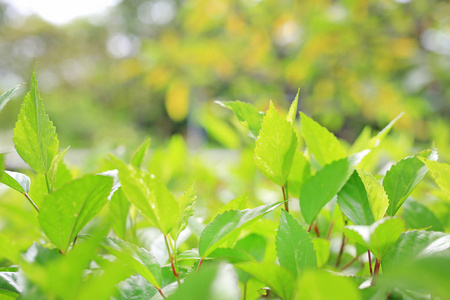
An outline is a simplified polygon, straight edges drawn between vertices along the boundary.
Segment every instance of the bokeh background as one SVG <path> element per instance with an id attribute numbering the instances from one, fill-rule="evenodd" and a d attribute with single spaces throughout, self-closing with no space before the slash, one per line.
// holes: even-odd
<path id="1" fill-rule="evenodd" d="M 19 83 L 27 82 L 36 66 L 42 96 L 46 109 L 56 126 L 62 146 L 71 145 L 72 149 L 137 144 L 150 135 L 155 143 L 166 141 L 174 132 L 183 135 L 192 148 L 207 144 L 217 147 L 238 148 L 245 138 L 235 132 L 232 114 L 212 101 L 217 100 L 240 100 L 252 103 L 262 110 L 266 109 L 271 98 L 280 109 L 286 109 L 300 87 L 300 109 L 308 114 L 346 141 L 352 142 L 366 125 L 380 129 L 401 112 L 406 112 L 396 126 L 398 132 L 405 132 L 414 143 L 429 145 L 434 140 L 443 155 L 448 157 L 450 141 L 450 2 L 433 0 L 349 0 L 337 1 L 315 0 L 305 1 L 269 0 L 134 0 L 112 1 L 101 13 L 68 21 L 63 17 L 71 7 L 60 4 L 53 7 L 61 19 L 51 22 L 35 14 L 25 14 L 11 0 L 0 3 L 0 93 Z M 9 142 L 22 98 L 28 87 L 22 87 L 21 92 L 3 111 L 0 121 L 0 136 Z"/>

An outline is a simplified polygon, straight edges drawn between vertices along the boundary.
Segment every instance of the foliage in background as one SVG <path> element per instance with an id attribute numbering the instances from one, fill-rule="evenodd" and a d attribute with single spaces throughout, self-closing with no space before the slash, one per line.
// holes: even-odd
<path id="1" fill-rule="evenodd" d="M 373 136 L 364 129 L 352 146 L 344 143 L 319 123 L 302 113 L 297 121 L 297 97 L 286 114 L 277 110 L 272 102 L 262 118 L 257 110 L 241 102 L 221 103 L 234 113 L 243 126 L 248 145 L 235 152 L 217 153 L 207 149 L 198 153 L 188 152 L 184 140 L 174 135 L 166 148 L 157 149 L 149 156 L 150 140 L 146 140 L 130 156 L 105 156 L 95 163 L 95 172 L 89 173 L 78 167 L 66 167 L 64 156 L 70 149 L 60 150 L 55 127 L 46 112 L 39 92 L 35 72 L 29 90 L 25 97 L 14 130 L 14 148 L 30 168 L 19 173 L 5 170 L 5 154 L 0 154 L 0 242 L 0 297 L 7 299 L 192 299 L 200 300 L 269 299 L 449 299 L 448 281 L 450 266 L 450 205 L 449 164 L 437 161 L 440 150 L 433 145 L 415 154 L 409 149 L 402 149 L 412 155 L 387 165 L 383 161 L 382 150 L 396 151 L 389 133 L 400 120 L 401 114 Z M 257 119 L 261 120 L 259 132 L 254 135 Z"/>
<path id="2" fill-rule="evenodd" d="M 85 146 L 111 140 L 118 144 L 136 144 L 146 135 L 151 135 L 155 140 L 166 139 L 173 133 L 182 133 L 196 143 L 201 132 L 194 130 L 199 126 L 205 127 L 211 139 L 225 147 L 236 148 L 245 141 L 239 137 L 220 139 L 218 131 L 232 131 L 223 111 L 211 104 L 213 100 L 241 100 L 255 104 L 258 110 L 267 110 L 267 99 L 272 99 L 278 107 L 287 108 L 297 90 L 301 88 L 299 105 L 302 110 L 347 141 L 353 141 L 366 123 L 378 129 L 402 112 L 407 112 L 397 125 L 399 131 L 415 132 L 414 138 L 427 143 L 432 140 L 449 154 L 450 80 L 449 72 L 450 6 L 448 1 L 433 0 L 397 1 L 389 0 L 341 1 L 189 0 L 128 0 L 121 2 L 102 17 L 78 20 L 62 27 L 55 27 L 35 17 L 22 18 L 4 3 L 0 3 L 0 80 L 3 90 L 26 80 L 36 61 L 40 64 L 41 86 L 49 93 L 47 107 L 52 114 L 66 145 Z M 0 122 L 4 129 L 13 120 L 19 107 L 17 103 L 8 107 Z"/>

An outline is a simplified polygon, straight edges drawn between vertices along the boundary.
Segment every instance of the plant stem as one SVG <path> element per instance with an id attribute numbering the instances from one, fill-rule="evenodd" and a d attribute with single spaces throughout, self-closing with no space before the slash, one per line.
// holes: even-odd
<path id="1" fill-rule="evenodd" d="M 340 246 L 340 251 L 339 251 L 336 263 L 336 268 L 338 268 L 340 264 L 344 249 L 345 245 L 346 239 L 345 235 L 343 233 L 341 247 Z"/>
<path id="2" fill-rule="evenodd" d="M 241 299 L 246 300 L 247 288 L 247 283 L 244 283 L 243 286 L 243 298 Z"/>
<path id="3" fill-rule="evenodd" d="M 38 215 L 40 211 L 39 210 L 39 209 L 35 203 L 29 196 L 26 192 L 23 192 L 24 195 L 31 204 L 35 209 L 38 213 Z"/>
<path id="4" fill-rule="evenodd" d="M 199 271 L 200 267 L 203 262 L 204 258 L 201 258 L 199 264 L 197 268 L 197 273 Z"/>
<path id="5" fill-rule="evenodd" d="M 329 240 L 331 235 L 332 230 L 334 225 L 334 220 L 333 220 L 330 225 L 327 235 L 327 238 L 325 239 Z"/>
<path id="6" fill-rule="evenodd" d="M 76 235 L 73 241 L 72 245 L 72 249 L 74 249 L 78 236 L 79 235 Z"/>
<path id="7" fill-rule="evenodd" d="M 311 223 L 307 231 L 309 233 L 311 231 L 313 223 Z"/>
<path id="8" fill-rule="evenodd" d="M 352 265 L 359 257 L 360 256 L 357 256 L 352 259 L 352 260 L 342 267 L 340 271 L 342 271 L 346 269 Z"/>
<path id="9" fill-rule="evenodd" d="M 320 233 L 317 223 L 317 219 L 314 225 L 314 230 L 318 238 L 320 238 Z"/>
<path id="10" fill-rule="evenodd" d="M 381 260 L 376 259 L 375 261 L 375 265 L 373 274 L 372 283 L 372 284 L 370 285 L 375 286 L 379 272 L 380 267 L 381 263 Z"/>
<path id="11" fill-rule="evenodd" d="M 169 255 L 170 264 L 171 264 L 172 271 L 177 280 L 179 286 L 181 284 L 179 276 L 179 273 L 176 271 L 174 263 L 174 258 L 172 254 L 173 251 L 171 251 L 169 244 L 167 235 L 164 235 L 165 244 Z M 174 251 L 176 251 L 175 249 Z"/>
<path id="12" fill-rule="evenodd" d="M 157 288 L 158 291 L 163 298 L 164 299 L 166 299 L 166 297 L 160 288 Z"/>
<path id="13" fill-rule="evenodd" d="M 47 174 L 45 172 L 44 174 L 45 180 L 46 182 L 47 190 L 49 194 L 53 192 L 52 191 L 50 187 L 50 183 L 49 183 Z"/>
<path id="14" fill-rule="evenodd" d="M 372 268 L 371 257 L 370 250 L 367 250 L 368 255 L 369 267 L 371 277 L 373 275 Z"/>
<path id="15" fill-rule="evenodd" d="M 281 187 L 282 189 L 283 197 L 285 208 L 286 211 L 289 212 L 288 197 L 288 187 L 287 182 L 285 185 Z"/>

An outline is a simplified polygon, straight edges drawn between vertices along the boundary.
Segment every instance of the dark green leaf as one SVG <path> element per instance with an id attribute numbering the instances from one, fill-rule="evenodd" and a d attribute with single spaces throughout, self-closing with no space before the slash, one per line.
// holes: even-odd
<path id="1" fill-rule="evenodd" d="M 39 219 L 42 229 L 49 239 L 64 253 L 65 253 L 75 237 L 86 224 L 99 212 L 107 202 L 107 198 L 110 192 L 113 180 L 109 177 L 96 175 L 88 175 L 83 177 L 65 185 L 45 198 L 40 211 Z"/>
<path id="2" fill-rule="evenodd" d="M 310 225 L 315 220 L 320 211 L 341 189 L 350 177 L 354 170 L 353 163 L 356 156 L 349 158 L 335 161 L 330 164 L 325 166 L 314 175 L 305 181 L 301 190 L 300 197 L 300 204 L 301 210 L 306 222 Z"/>
<path id="3" fill-rule="evenodd" d="M 427 157 L 431 160 L 437 160 L 437 154 L 435 149 L 424 152 L 416 156 L 406 158 L 391 167 L 391 169 L 387 172 L 383 181 L 383 186 L 389 198 L 390 202 L 387 212 L 387 215 L 394 216 L 406 199 L 417 185 L 424 177 L 428 170 L 425 164 L 420 160 L 418 156 Z"/>
<path id="4" fill-rule="evenodd" d="M 300 273 L 309 268 L 316 268 L 317 266 L 316 253 L 314 249 L 314 246 L 309 235 L 294 217 L 284 210 L 282 210 L 280 221 L 276 238 L 276 246 L 278 258 L 280 265 L 291 271 L 296 278 Z"/>
<path id="5" fill-rule="evenodd" d="M 358 174 L 355 170 L 352 175 L 344 186 L 340 191 L 337 198 L 339 206 L 342 211 L 354 224 L 359 225 L 369 225 L 375 222 L 375 220 L 370 206 L 365 187 Z"/>
<path id="6" fill-rule="evenodd" d="M 271 102 L 269 109 L 263 120 L 260 133 L 255 145 L 254 154 L 255 164 L 264 176 L 280 186 L 284 186 L 286 184 L 292 165 L 293 160 L 297 145 L 297 137 L 291 123 L 280 116 Z"/>
<path id="7" fill-rule="evenodd" d="M 56 130 L 45 111 L 43 106 L 43 102 L 39 95 L 36 78 L 36 73 L 34 72 L 32 77 L 30 90 L 24 99 L 17 122 L 14 129 L 14 135 L 13 139 L 17 152 L 28 165 L 36 171 L 45 174 L 49 171 L 52 162 L 58 151 L 59 143 L 56 133 Z"/>
<path id="8" fill-rule="evenodd" d="M 432 211 L 431 211 L 425 206 L 411 199 L 408 199 L 403 206 L 402 216 L 405 222 L 407 228 L 415 229 L 419 229 L 426 228 L 429 230 L 438 231 L 444 231 L 442 224 Z"/>
<path id="9" fill-rule="evenodd" d="M 199 243 L 199 252 L 202 257 L 206 257 L 213 251 L 226 241 L 234 233 L 251 224 L 280 205 L 281 203 L 272 204 L 261 206 L 253 209 L 237 210 L 230 210 L 216 216 L 214 220 L 206 226 L 201 235 Z"/>

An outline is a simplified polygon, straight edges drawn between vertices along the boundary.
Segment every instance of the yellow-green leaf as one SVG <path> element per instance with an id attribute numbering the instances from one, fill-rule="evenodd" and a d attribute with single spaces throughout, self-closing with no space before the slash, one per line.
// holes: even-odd
<path id="1" fill-rule="evenodd" d="M 290 172 L 297 144 L 297 138 L 291 123 L 280 116 L 271 102 L 269 109 L 263 120 L 260 133 L 255 146 L 254 157 L 256 165 L 263 175 L 275 183 L 281 186 L 285 185 Z"/>
<path id="2" fill-rule="evenodd" d="M 14 135 L 13 139 L 17 152 L 28 165 L 36 171 L 42 173 L 47 174 L 51 166 L 53 159 L 58 152 L 59 142 L 56 134 L 56 130 L 45 111 L 43 106 L 43 102 L 39 94 L 35 71 L 32 77 L 30 90 L 24 99 L 14 131 Z"/>

